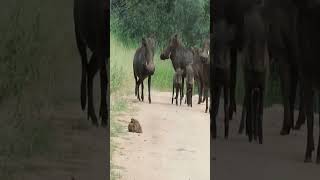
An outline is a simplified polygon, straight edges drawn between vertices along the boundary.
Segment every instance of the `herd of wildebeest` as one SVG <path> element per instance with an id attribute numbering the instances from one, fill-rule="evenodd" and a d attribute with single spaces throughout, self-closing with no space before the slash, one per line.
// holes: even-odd
<path id="1" fill-rule="evenodd" d="M 202 48 L 185 48 L 178 35 L 179 34 L 174 34 L 169 40 L 168 46 L 163 51 L 160 56 L 161 60 L 171 59 L 172 64 L 175 72 L 173 76 L 172 89 L 172 105 L 175 98 L 176 105 L 181 104 L 184 96 L 184 82 L 186 79 L 186 101 L 187 105 L 192 107 L 192 99 L 194 80 L 198 81 L 200 93 L 198 103 L 199 105 L 205 98 L 207 103 L 206 112 L 208 109 L 208 93 L 209 87 L 208 83 L 209 77 L 209 58 L 207 53 L 209 53 L 209 39 L 205 40 Z M 155 71 L 154 57 L 155 51 L 155 39 L 152 35 L 152 37 L 142 38 L 141 48 L 140 46 L 136 51 L 133 61 L 133 69 L 135 81 L 135 94 L 139 100 L 144 100 L 144 85 L 143 83 L 144 79 L 148 78 L 148 99 L 150 104 L 151 102 L 150 90 L 151 82 L 151 77 Z M 202 95 L 202 91 L 207 92 L 203 99 Z M 141 95 L 139 88 L 141 85 Z M 201 54 L 207 54 L 204 56 Z"/>
<path id="2" fill-rule="evenodd" d="M 320 62 L 317 58 L 320 50 L 318 43 L 320 39 L 320 1 L 312 0 L 215 0 L 213 5 L 212 28 L 210 39 L 205 39 L 201 48 L 185 48 L 180 37 L 176 34 L 170 37 L 168 45 L 162 52 L 160 56 L 161 60 L 171 59 L 174 70 L 172 89 L 172 102 L 179 104 L 178 100 L 180 97 L 180 106 L 184 95 L 184 86 L 186 86 L 186 103 L 192 107 L 192 100 L 193 82 L 197 81 L 199 95 L 198 104 L 206 100 L 206 113 L 208 109 L 208 98 L 210 94 L 210 129 L 212 138 L 216 138 L 217 134 L 216 120 L 219 107 L 219 101 L 222 89 L 224 101 L 224 136 L 228 139 L 229 129 L 229 122 L 236 110 L 235 90 L 238 64 L 243 70 L 243 75 L 245 91 L 240 124 L 239 133 L 243 133 L 244 127 L 250 143 L 254 140 L 263 143 L 263 121 L 264 99 L 270 68 L 277 64 L 279 68 L 280 81 L 283 100 L 283 122 L 280 135 L 288 135 L 292 129 L 299 130 L 307 119 L 307 143 L 305 157 L 305 162 L 312 162 L 312 153 L 315 149 L 313 132 L 314 126 L 314 93 L 320 89 L 320 74 L 318 69 Z M 142 44 L 136 52 L 133 63 L 134 76 L 136 80 L 135 94 L 139 100 L 143 100 L 143 80 L 148 77 L 149 104 L 151 103 L 150 90 L 151 77 L 155 72 L 155 65 L 153 61 L 155 50 L 155 37 L 142 38 Z M 300 88 L 299 118 L 294 126 L 294 108 L 298 83 Z M 319 139 L 316 162 L 320 164 L 320 139 Z M 140 84 L 142 89 L 140 96 L 139 91 Z M 186 85 L 183 84 L 186 78 Z"/>
<path id="3" fill-rule="evenodd" d="M 205 39 L 201 48 L 185 48 L 177 33 L 170 37 L 168 46 L 163 50 L 160 56 L 160 60 L 171 59 L 175 73 L 173 79 L 173 92 L 172 103 L 175 98 L 177 106 L 180 93 L 180 106 L 184 95 L 184 82 L 186 78 L 186 103 L 192 107 L 192 90 L 194 81 L 198 82 L 199 92 L 198 104 L 206 100 L 206 112 L 208 108 L 208 98 L 210 94 L 210 131 L 213 138 L 217 137 L 216 120 L 221 92 L 223 88 L 224 100 L 224 134 L 227 139 L 229 128 L 229 122 L 236 111 L 235 91 L 238 63 L 243 67 L 245 94 L 243 98 L 243 108 L 239 130 L 240 134 L 245 127 L 249 141 L 256 140 L 261 144 L 263 143 L 263 108 L 266 85 L 269 69 L 277 63 L 280 67 L 279 73 L 281 81 L 281 88 L 283 99 L 283 122 L 280 135 L 288 135 L 292 129 L 300 129 L 301 125 L 307 120 L 307 141 L 305 157 L 305 162 L 312 162 L 312 153 L 315 149 L 313 132 L 314 126 L 314 110 L 313 105 L 314 93 L 320 90 L 320 62 L 318 58 L 320 50 L 318 45 L 320 41 L 320 0 L 215 0 L 211 9 L 213 16 L 211 16 L 212 24 L 210 39 Z M 106 99 L 107 87 L 107 73 L 106 66 L 108 55 L 106 51 L 107 47 L 109 4 L 104 0 L 92 2 L 87 0 L 74 0 L 74 17 L 77 46 L 82 59 L 81 101 L 82 109 L 85 109 L 87 97 L 88 99 L 88 116 L 94 124 L 98 125 L 97 118 L 94 112 L 92 92 L 92 85 L 95 74 L 100 70 L 101 88 L 101 97 L 100 116 L 102 120 L 102 125 L 106 126 L 108 117 L 108 104 Z M 136 80 L 135 94 L 140 100 L 144 99 L 143 88 L 144 90 L 143 80 L 148 77 L 148 99 L 151 104 L 150 88 L 151 84 L 151 77 L 155 71 L 155 66 L 153 59 L 155 52 L 155 37 L 147 37 L 142 39 L 142 46 L 136 51 L 133 62 L 134 76 Z M 294 126 L 294 106 L 298 84 L 300 84 L 300 102 L 298 120 Z M 316 162 L 320 164 L 320 137 L 319 139 Z M 91 49 L 92 55 L 88 63 L 86 48 Z M 141 96 L 138 92 L 141 84 Z M 236 58 L 241 54 L 242 58 Z"/>

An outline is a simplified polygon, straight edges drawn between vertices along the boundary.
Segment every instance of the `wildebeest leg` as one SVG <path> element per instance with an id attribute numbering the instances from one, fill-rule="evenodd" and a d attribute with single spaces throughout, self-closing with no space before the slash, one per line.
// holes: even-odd
<path id="1" fill-rule="evenodd" d="M 192 99 L 193 91 L 193 87 L 191 87 L 190 98 L 190 102 L 192 108 Z"/>
<path id="2" fill-rule="evenodd" d="M 137 86 L 137 97 L 139 101 L 141 101 L 140 97 L 140 93 L 139 90 L 140 92 L 139 87 L 141 83 L 141 79 L 139 77 L 139 81 L 138 79 L 136 86 Z"/>
<path id="3" fill-rule="evenodd" d="M 175 87 L 173 82 L 172 91 L 172 103 L 173 105 L 174 95 L 174 91 Z"/>
<path id="4" fill-rule="evenodd" d="M 176 98 L 175 96 L 176 102 L 176 106 L 178 106 L 178 101 L 179 97 L 178 99 L 179 95 L 179 91 L 181 94 L 180 90 L 181 92 L 180 87 L 179 87 L 177 88 L 176 89 Z"/>
<path id="5" fill-rule="evenodd" d="M 298 81 L 298 74 L 296 70 L 290 67 L 291 73 L 290 81 L 291 79 L 290 87 L 290 93 L 289 102 L 290 102 L 289 106 L 289 110 L 290 116 L 289 115 L 290 125 L 291 125 L 290 128 L 294 129 L 294 108 L 296 96 L 297 85 Z"/>
<path id="6" fill-rule="evenodd" d="M 244 97 L 243 101 L 243 105 L 241 118 L 240 125 L 238 133 L 241 134 L 243 133 L 244 125 L 247 112 L 247 105 L 248 107 L 247 102 L 248 94 L 246 91 Z"/>
<path id="7" fill-rule="evenodd" d="M 231 47 L 231 63 L 230 70 L 231 68 L 230 88 L 230 99 L 229 116 L 230 120 L 234 119 L 233 118 L 233 112 L 236 112 L 236 107 L 235 92 L 236 86 L 237 62 L 237 49 L 233 47 L 232 49 Z"/>
<path id="8" fill-rule="evenodd" d="M 247 130 L 248 134 L 249 142 L 252 142 L 253 137 L 255 129 L 254 128 L 254 99 L 253 101 L 254 95 L 254 89 L 250 86 L 249 90 L 248 107 L 248 112 L 246 122 L 247 120 Z"/>
<path id="9" fill-rule="evenodd" d="M 198 104 L 201 104 L 202 100 L 202 87 L 203 87 L 201 82 L 199 79 L 198 84 L 198 92 L 199 96 L 198 99 Z"/>
<path id="10" fill-rule="evenodd" d="M 265 89 L 263 88 L 261 88 L 258 96 L 258 112 L 257 110 L 258 114 L 258 131 L 259 143 L 262 144 L 263 142 L 263 114 L 264 98 L 264 93 Z"/>
<path id="11" fill-rule="evenodd" d="M 187 97 L 188 97 L 186 92 L 186 96 L 185 101 L 184 103 L 187 104 Z"/>
<path id="12" fill-rule="evenodd" d="M 206 92 L 206 89 L 205 91 L 206 88 L 205 89 L 203 84 L 202 93 L 202 101 L 200 102 L 205 102 L 207 97 L 205 96 Z M 208 94 L 208 93 L 207 92 L 207 94 Z"/>
<path id="13" fill-rule="evenodd" d="M 141 80 L 141 100 L 144 101 L 144 82 L 143 81 L 145 80 Z"/>
<path id="14" fill-rule="evenodd" d="M 220 99 L 221 89 L 222 88 L 218 85 L 213 85 L 213 100 L 212 98 L 213 107 L 212 112 L 213 110 L 213 116 L 210 116 L 211 119 L 212 117 L 212 133 L 211 131 L 213 138 L 216 138 L 217 137 L 216 120 L 218 112 Z"/>
<path id="15" fill-rule="evenodd" d="M 93 101 L 93 80 L 98 70 L 98 67 L 99 65 L 97 57 L 95 53 L 93 53 L 91 57 L 88 69 L 88 117 L 91 118 L 93 124 L 97 126 L 98 126 L 97 118 L 95 114 L 94 106 Z"/>
<path id="16" fill-rule="evenodd" d="M 258 117 L 257 119 L 258 113 L 257 115 L 258 111 L 257 112 L 258 108 L 258 101 L 259 89 L 257 88 L 253 88 L 252 95 L 252 115 L 253 131 L 253 136 L 255 141 L 257 140 L 258 132 Z"/>
<path id="17" fill-rule="evenodd" d="M 310 86 L 309 88 L 307 83 L 303 83 L 305 84 L 303 88 L 304 92 L 303 94 L 305 102 L 307 121 L 307 142 L 305 158 L 305 162 L 311 162 L 312 154 L 312 153 L 314 149 L 314 145 L 313 130 L 313 123 L 314 117 L 313 112 L 314 114 L 313 107 L 313 94 L 312 89 Z"/>
<path id="18" fill-rule="evenodd" d="M 204 96 L 206 103 L 206 108 L 205 113 L 207 113 L 208 109 L 208 95 L 209 97 L 208 93 L 208 89 L 206 87 L 204 91 Z"/>
<path id="19" fill-rule="evenodd" d="M 299 112 L 298 119 L 296 123 L 295 128 L 297 130 L 299 130 L 303 124 L 304 124 L 306 119 L 305 114 L 305 109 L 303 101 L 302 90 L 300 85 L 300 90 L 299 97 L 300 95 L 299 102 L 300 100 L 299 105 Z"/>
<path id="20" fill-rule="evenodd" d="M 149 104 L 151 104 L 151 91 L 150 93 L 151 87 L 151 76 L 149 76 L 148 79 L 148 96 Z"/>
<path id="21" fill-rule="evenodd" d="M 184 93 L 184 77 L 182 77 L 182 85 L 181 89 L 180 102 L 180 107 L 183 99 Z"/>
<path id="22" fill-rule="evenodd" d="M 135 96 L 136 96 L 139 94 L 138 89 L 138 85 L 137 87 L 138 81 L 135 71 L 134 73 L 135 83 Z"/>
<path id="23" fill-rule="evenodd" d="M 290 109 L 289 111 L 290 105 L 290 96 L 288 92 L 290 92 L 290 66 L 286 63 L 282 62 L 280 66 L 281 66 L 280 73 L 281 83 L 281 87 L 283 99 L 284 112 L 284 116 L 282 128 L 280 134 L 281 135 L 288 135 L 292 126 L 290 123 Z"/>
<path id="24" fill-rule="evenodd" d="M 319 164 L 320 164 L 320 131 L 319 133 L 318 145 L 317 150 L 317 156 L 316 163 Z M 320 100 L 320 96 L 318 93 L 318 105 L 319 105 Z M 320 127 L 320 116 L 319 117 L 319 129 Z M 319 115 L 320 113 L 320 108 L 318 107 L 319 109 L 318 110 Z"/>
<path id="25" fill-rule="evenodd" d="M 108 125 L 108 115 L 107 98 L 107 86 L 108 80 L 106 66 L 106 61 L 103 59 L 101 59 L 100 77 L 100 81 L 101 95 L 100 109 L 99 114 L 101 118 L 101 124 L 104 128 L 105 127 Z"/>
<path id="26" fill-rule="evenodd" d="M 82 110 L 84 110 L 86 105 L 87 94 L 86 89 L 87 91 L 87 65 L 88 67 L 87 60 L 87 55 L 86 48 L 87 48 L 85 44 L 81 39 L 81 35 L 76 31 L 76 39 L 77 45 L 81 58 L 82 69 L 81 82 L 81 88 L 80 86 L 81 93 L 80 91 L 81 97 L 80 96 L 81 102 L 81 106 Z"/>
<path id="27" fill-rule="evenodd" d="M 226 140 L 228 138 L 229 130 L 229 86 L 228 88 L 229 84 L 226 85 L 225 83 L 224 88 L 224 110 L 225 118 L 224 116 L 225 130 L 225 136 Z M 228 81 L 227 83 L 229 83 Z"/>

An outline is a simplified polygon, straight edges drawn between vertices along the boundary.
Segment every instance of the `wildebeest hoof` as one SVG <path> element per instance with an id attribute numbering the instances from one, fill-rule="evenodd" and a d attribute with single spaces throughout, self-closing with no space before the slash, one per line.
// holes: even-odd
<path id="1" fill-rule="evenodd" d="M 283 128 L 280 133 L 281 137 L 282 136 L 290 134 L 290 128 Z"/>
<path id="2" fill-rule="evenodd" d="M 131 121 L 128 126 L 128 130 L 129 132 L 142 133 L 142 129 L 140 124 L 139 121 L 133 118 L 132 117 Z"/>
<path id="3" fill-rule="evenodd" d="M 105 128 L 106 127 L 108 127 L 108 123 L 107 120 L 102 120 L 101 125 L 101 126 Z"/>
<path id="4" fill-rule="evenodd" d="M 97 127 L 99 126 L 98 121 L 96 120 L 92 120 L 92 124 Z"/>

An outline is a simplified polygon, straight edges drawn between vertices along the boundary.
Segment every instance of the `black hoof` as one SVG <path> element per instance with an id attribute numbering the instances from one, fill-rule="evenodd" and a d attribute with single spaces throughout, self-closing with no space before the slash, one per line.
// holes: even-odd
<path id="1" fill-rule="evenodd" d="M 108 122 L 104 120 L 104 121 L 101 122 L 101 126 L 104 128 L 108 127 Z"/>
<path id="2" fill-rule="evenodd" d="M 282 136 L 290 134 L 290 128 L 283 128 L 280 132 L 281 137 Z"/>
<path id="3" fill-rule="evenodd" d="M 97 127 L 99 126 L 98 121 L 97 120 L 93 121 L 95 120 L 92 120 L 92 124 Z"/>

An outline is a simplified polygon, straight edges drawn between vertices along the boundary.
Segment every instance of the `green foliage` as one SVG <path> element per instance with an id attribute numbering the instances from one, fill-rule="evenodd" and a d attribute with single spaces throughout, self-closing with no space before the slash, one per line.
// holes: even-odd
<path id="1" fill-rule="evenodd" d="M 209 12 L 209 0 L 166 0 L 162 1 L 150 0 L 146 0 L 142 1 L 138 0 L 111 0 L 111 31 L 124 42 L 131 44 L 131 42 L 139 42 L 143 36 L 147 36 L 151 34 L 155 34 L 159 47 L 163 47 L 167 45 L 168 39 L 175 33 L 179 33 L 185 45 L 190 47 L 191 46 L 200 45 L 204 38 L 208 37 L 209 33 L 209 21 L 210 17 Z"/>

